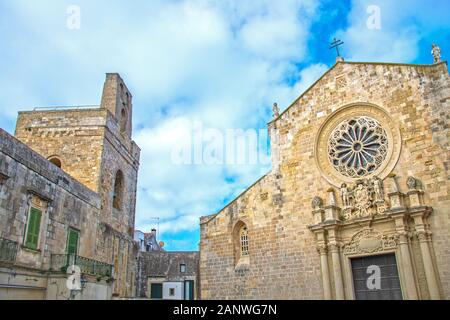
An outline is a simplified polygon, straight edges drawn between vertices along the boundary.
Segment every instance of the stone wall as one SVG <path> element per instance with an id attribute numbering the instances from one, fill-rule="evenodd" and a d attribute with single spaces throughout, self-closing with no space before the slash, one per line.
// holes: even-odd
<path id="1" fill-rule="evenodd" d="M 25 214 L 30 202 L 43 200 L 49 221 L 42 241 L 45 248 L 40 259 L 37 253 L 27 253 L 27 264 L 47 269 L 50 253 L 64 253 L 66 248 L 67 230 L 69 226 L 81 231 L 79 255 L 105 262 L 114 266 L 114 278 L 113 295 L 120 297 L 130 297 L 134 295 L 135 289 L 136 263 L 137 249 L 133 240 L 140 150 L 132 139 L 132 98 L 123 81 L 118 74 L 108 74 L 104 85 L 102 103 L 99 107 L 40 110 L 19 113 L 16 129 L 17 141 L 2 130 L 2 148 L 9 160 L 2 161 L 0 165 L 5 170 L 4 174 L 14 178 L 7 179 L 3 195 L 6 200 L 2 202 L 5 206 L 2 218 L 5 222 L 1 236 L 22 243 L 24 232 L 24 225 L 27 221 Z M 113 207 L 116 179 L 119 169 L 123 175 L 120 205 L 117 209 Z M 61 162 L 61 169 L 46 160 L 56 156 Z M 25 194 L 34 194 L 28 199 Z M 15 217 L 21 212 L 21 216 Z"/>
<path id="2" fill-rule="evenodd" d="M 43 299 L 47 297 L 47 287 L 52 255 L 66 253 L 68 228 L 72 228 L 80 231 L 79 250 L 79 255 L 91 259 L 98 260 L 98 252 L 107 251 L 106 247 L 96 247 L 96 235 L 99 225 L 100 206 L 101 202 L 99 196 L 63 171 L 4 131 L 0 129 L 0 171 L 4 178 L 0 185 L 0 237 L 17 242 L 19 246 L 15 263 L 9 266 L 11 270 L 6 269 L 7 265 L 0 272 L 1 284 L 6 285 L 17 286 L 17 289 L 8 290 L 8 294 L 1 288 L 2 299 Z M 37 250 L 27 249 L 24 245 L 25 232 L 28 219 L 29 209 L 31 205 L 43 208 L 43 213 L 39 244 Z M 20 286 L 31 288 L 29 292 Z M 112 286 L 104 282 L 103 286 Z M 14 272 L 14 277 L 8 276 Z M 100 262 L 109 263 L 104 260 Z"/>
<path id="3" fill-rule="evenodd" d="M 62 161 L 62 169 L 68 173 L 74 178 L 94 191 L 99 193 L 99 184 L 103 145 L 107 114 L 107 110 L 99 109 L 40 111 L 20 112 L 17 120 L 15 136 L 21 141 L 46 158 L 56 156 Z"/>
<path id="4" fill-rule="evenodd" d="M 201 218 L 201 253 L 200 266 L 202 298 L 209 299 L 322 299 L 324 295 L 322 283 L 320 261 L 315 237 L 308 227 L 314 223 L 311 211 L 311 200 L 318 195 L 326 195 L 329 188 L 334 187 L 318 168 L 316 161 L 316 145 L 320 128 L 331 115 L 349 105 L 361 103 L 370 103 L 384 110 L 399 127 L 401 139 L 399 158 L 387 174 L 393 172 L 398 176 L 401 192 L 407 192 L 406 179 L 412 175 L 423 183 L 425 194 L 425 202 L 434 209 L 430 219 L 437 268 L 439 273 L 442 298 L 450 299 L 450 255 L 448 249 L 450 234 L 449 132 L 448 127 L 450 100 L 450 81 L 446 63 L 429 66 L 359 63 L 338 63 L 301 96 L 279 117 L 269 124 L 273 167 L 271 172 L 216 215 Z M 249 230 L 250 255 L 248 264 L 241 265 L 235 259 L 232 236 L 236 223 L 246 223 Z"/>

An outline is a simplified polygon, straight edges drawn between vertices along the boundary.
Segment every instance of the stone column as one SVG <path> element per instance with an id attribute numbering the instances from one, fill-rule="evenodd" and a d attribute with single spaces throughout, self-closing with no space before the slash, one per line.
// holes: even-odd
<path id="1" fill-rule="evenodd" d="M 330 250 L 332 255 L 333 271 L 335 287 L 335 290 L 336 300 L 345 300 L 345 295 L 343 281 L 341 265 L 340 260 L 340 252 L 339 245 L 335 242 L 330 244 Z"/>
<path id="2" fill-rule="evenodd" d="M 316 236 L 317 240 L 317 249 L 320 256 L 321 271 L 322 275 L 322 279 L 324 294 L 324 300 L 332 300 L 331 287 L 330 276 L 328 262 L 328 252 L 326 244 L 325 230 L 321 228 L 316 228 L 318 229 L 313 230 Z"/>
<path id="3" fill-rule="evenodd" d="M 338 240 L 338 225 L 334 225 L 333 227 L 327 229 L 328 233 L 329 246 L 331 253 L 332 257 L 333 269 L 334 282 L 335 286 L 335 292 L 336 300 L 345 300 L 345 295 L 343 281 L 340 253 L 340 248 Z"/>
<path id="4" fill-rule="evenodd" d="M 431 233 L 426 228 L 424 222 L 425 217 L 421 213 L 412 215 L 415 222 L 416 234 L 418 238 L 419 242 L 424 265 L 426 279 L 427 281 L 430 297 L 433 300 L 439 300 L 441 299 L 439 290 L 439 286 L 431 252 L 430 247 L 431 237 Z"/>
<path id="5" fill-rule="evenodd" d="M 327 249 L 325 245 L 321 245 L 323 246 L 318 246 L 318 251 L 320 255 L 321 268 L 322 272 L 322 278 L 324 293 L 324 299 L 326 300 L 330 300 L 332 299 L 331 288 L 330 277 L 329 273 L 328 260 Z"/>
<path id="6" fill-rule="evenodd" d="M 397 234 L 399 235 L 399 247 L 401 255 L 404 279 L 403 283 L 407 300 L 418 300 L 418 295 L 414 273 L 412 266 L 412 262 L 409 245 L 409 235 L 406 228 L 404 221 L 404 214 L 399 214 L 392 216 L 395 220 Z"/>

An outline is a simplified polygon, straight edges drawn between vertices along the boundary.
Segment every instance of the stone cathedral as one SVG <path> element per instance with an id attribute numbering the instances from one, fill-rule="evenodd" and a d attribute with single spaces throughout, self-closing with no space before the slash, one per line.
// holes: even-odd
<path id="1" fill-rule="evenodd" d="M 203 299 L 404 299 L 450 299 L 450 170 L 449 136 L 450 80 L 447 63 L 435 56 L 435 64 L 417 65 L 382 63 L 359 63 L 339 61 L 281 114 L 275 105 L 273 120 L 268 125 L 271 142 L 272 170 L 217 214 L 201 218 L 201 255 L 200 262 L 201 294 Z"/>

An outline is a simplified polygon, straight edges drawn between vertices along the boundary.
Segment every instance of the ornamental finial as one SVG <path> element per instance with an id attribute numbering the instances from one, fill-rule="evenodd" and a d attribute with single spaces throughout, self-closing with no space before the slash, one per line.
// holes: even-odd
<path id="1" fill-rule="evenodd" d="M 273 115 L 274 119 L 278 118 L 280 115 L 280 111 L 279 107 L 277 103 L 274 103 L 273 106 Z"/>
<path id="2" fill-rule="evenodd" d="M 441 50 L 439 46 L 435 44 L 433 44 L 432 47 L 432 52 L 431 52 L 434 58 L 434 64 L 440 63 L 441 61 Z"/>

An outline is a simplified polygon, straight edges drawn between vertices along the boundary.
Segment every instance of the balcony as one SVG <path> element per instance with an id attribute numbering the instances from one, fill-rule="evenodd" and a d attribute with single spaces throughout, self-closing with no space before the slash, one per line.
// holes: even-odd
<path id="1" fill-rule="evenodd" d="M 0 262 L 4 262 L 11 263 L 15 262 L 18 249 L 18 243 L 13 241 L 1 238 L 0 239 Z"/>
<path id="2" fill-rule="evenodd" d="M 51 270 L 54 271 L 66 272 L 68 267 L 74 265 L 79 267 L 82 274 L 84 274 L 101 277 L 111 278 L 113 271 L 113 266 L 105 263 L 90 259 L 79 256 L 66 254 L 53 254 L 51 257 Z"/>

